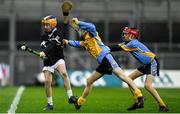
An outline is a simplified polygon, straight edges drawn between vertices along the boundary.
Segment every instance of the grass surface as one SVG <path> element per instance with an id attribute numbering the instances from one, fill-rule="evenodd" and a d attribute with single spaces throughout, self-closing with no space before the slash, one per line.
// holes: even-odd
<path id="1" fill-rule="evenodd" d="M 126 87 L 125 89 L 121 88 L 93 88 L 92 92 L 90 94 L 87 99 L 87 101 L 81 108 L 81 110 L 76 110 L 73 105 L 68 104 L 68 100 L 64 88 L 54 87 L 53 88 L 53 92 L 54 110 L 52 111 L 44 111 L 42 110 L 44 106 L 45 106 L 47 101 L 46 100 L 45 92 L 43 87 L 26 87 L 26 88 L 22 96 L 16 112 L 21 113 L 120 113 L 124 112 L 125 113 L 129 113 L 126 109 L 127 107 L 133 103 L 132 97 L 128 89 Z M 180 110 L 180 89 L 157 89 L 160 94 L 169 107 L 171 113 L 178 112 L 179 114 Z M 0 88 L 0 112 L 7 112 L 8 108 L 9 108 L 14 96 L 15 96 L 17 88 Z M 142 109 L 137 110 L 131 112 L 135 113 L 154 113 L 158 112 L 158 106 L 155 100 L 154 99 L 146 90 L 142 89 L 143 93 L 145 97 L 145 107 Z M 83 90 L 83 88 L 73 88 L 74 94 L 78 96 L 80 96 Z"/>
<path id="2" fill-rule="evenodd" d="M 7 112 L 8 108 L 9 109 L 14 97 L 16 94 L 17 88 L 15 87 L 0 87 L 0 113 L 5 112 L 3 113 Z"/>

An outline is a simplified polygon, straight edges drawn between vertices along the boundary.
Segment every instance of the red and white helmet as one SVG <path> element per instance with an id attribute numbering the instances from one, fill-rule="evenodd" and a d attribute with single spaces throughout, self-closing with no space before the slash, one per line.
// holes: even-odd
<path id="1" fill-rule="evenodd" d="M 139 30 L 135 28 L 133 28 L 125 27 L 123 30 L 123 34 L 130 34 L 134 35 L 135 38 L 138 38 L 139 36 Z"/>

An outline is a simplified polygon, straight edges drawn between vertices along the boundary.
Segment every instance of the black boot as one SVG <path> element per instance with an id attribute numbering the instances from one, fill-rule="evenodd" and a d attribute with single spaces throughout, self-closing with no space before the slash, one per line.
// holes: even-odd
<path id="1" fill-rule="evenodd" d="M 170 110 L 165 106 L 159 106 L 159 112 L 168 112 Z"/>
<path id="2" fill-rule="evenodd" d="M 134 103 L 133 105 L 126 109 L 129 111 L 138 109 L 143 108 L 144 108 L 144 98 L 142 97 L 138 97 L 138 103 Z"/>
<path id="3" fill-rule="evenodd" d="M 75 96 L 71 96 L 69 99 L 69 103 L 72 104 L 74 104 L 75 107 L 78 111 L 80 109 L 81 105 L 78 105 L 77 100 L 79 99 Z"/>

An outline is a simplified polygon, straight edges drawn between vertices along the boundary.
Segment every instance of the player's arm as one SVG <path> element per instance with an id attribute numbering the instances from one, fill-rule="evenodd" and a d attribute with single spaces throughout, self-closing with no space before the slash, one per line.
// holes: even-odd
<path id="1" fill-rule="evenodd" d="M 41 50 L 45 53 L 47 53 L 54 47 L 52 46 L 56 45 L 56 41 L 51 41 L 51 43 L 47 45 L 47 47 Z"/>
<path id="2" fill-rule="evenodd" d="M 54 39 L 50 42 L 51 43 L 47 45 L 47 47 L 42 50 L 45 54 L 46 53 L 50 52 L 53 47 L 58 43 L 63 44 L 61 42 L 56 39 Z"/>
<path id="3" fill-rule="evenodd" d="M 79 31 L 79 29 L 89 31 L 87 32 L 91 33 L 92 36 L 95 37 L 97 36 L 96 28 L 94 24 L 81 21 L 80 21 L 76 18 L 75 18 L 71 19 L 71 21 L 69 23 L 73 29 L 76 29 L 74 30 Z"/>
<path id="4" fill-rule="evenodd" d="M 115 45 L 111 45 L 107 46 L 112 50 L 110 51 L 122 51 L 123 49 L 118 45 L 120 44 L 116 44 Z"/>
<path id="5" fill-rule="evenodd" d="M 63 42 L 62 42 L 57 39 L 59 36 L 57 36 L 57 37 L 52 39 L 52 41 L 46 46 L 42 46 L 45 48 L 41 48 L 40 57 L 42 58 L 46 57 L 48 52 L 50 52 L 53 48 L 54 46 L 58 44 L 63 45 Z M 42 41 L 42 43 L 43 43 L 43 42 Z"/>
<path id="6" fill-rule="evenodd" d="M 112 50 L 110 51 L 124 51 L 129 52 L 137 50 L 137 49 L 132 47 L 131 43 L 129 43 L 125 45 L 124 43 L 121 43 L 119 44 L 107 46 Z"/>
<path id="7" fill-rule="evenodd" d="M 67 40 L 65 39 L 63 40 L 65 45 L 68 45 L 74 47 L 84 47 L 84 46 L 82 41 L 71 40 Z"/>
<path id="8" fill-rule="evenodd" d="M 39 54 L 40 58 L 42 58 L 46 57 L 46 55 L 44 51 L 44 50 L 46 47 L 46 41 L 44 40 L 44 36 L 41 36 L 41 45 L 40 43 L 41 48 L 41 52 Z"/>

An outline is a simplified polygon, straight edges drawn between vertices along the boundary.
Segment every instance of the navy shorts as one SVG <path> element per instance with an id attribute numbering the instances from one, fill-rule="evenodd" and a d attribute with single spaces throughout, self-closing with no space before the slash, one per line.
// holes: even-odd
<path id="1" fill-rule="evenodd" d="M 112 74 L 112 70 L 118 67 L 119 67 L 119 66 L 111 54 L 107 54 L 102 60 L 102 61 L 98 67 L 97 66 L 96 71 L 102 74 Z"/>
<path id="2" fill-rule="evenodd" d="M 155 75 L 159 76 L 159 63 L 157 59 L 155 58 L 152 62 L 146 65 L 143 65 L 136 69 L 139 71 L 143 73 L 144 74 L 148 74 L 146 75 L 151 74 L 154 76 L 157 76 Z"/>

